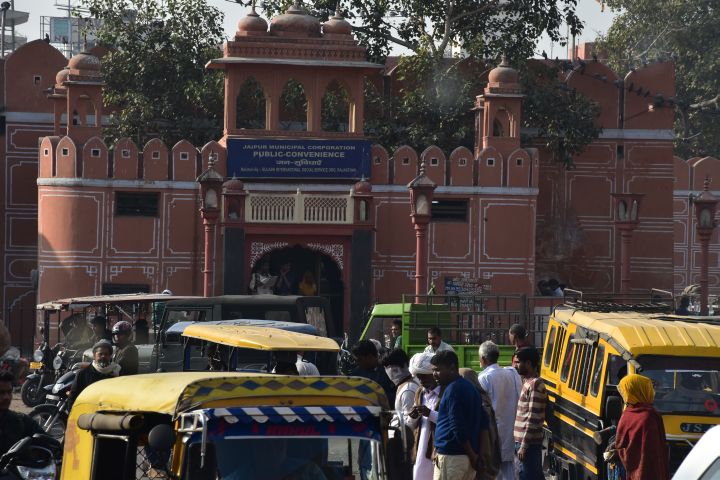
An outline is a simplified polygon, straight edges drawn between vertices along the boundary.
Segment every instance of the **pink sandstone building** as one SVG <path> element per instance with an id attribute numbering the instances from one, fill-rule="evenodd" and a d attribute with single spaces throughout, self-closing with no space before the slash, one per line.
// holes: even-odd
<path id="1" fill-rule="evenodd" d="M 690 200 L 707 174 L 720 179 L 720 161 L 710 158 L 686 161 L 673 157 L 673 111 L 654 99 L 674 96 L 674 69 L 671 63 L 655 63 L 621 78 L 602 63 L 588 63 L 568 74 L 565 83 L 600 104 L 602 133 L 566 170 L 541 148 L 521 148 L 522 94 L 515 69 L 502 65 L 489 72 L 486 89 L 476 102 L 476 144 L 445 151 L 431 145 L 419 152 L 407 146 L 390 151 L 364 137 L 363 81 L 381 75 L 384 66 L 368 63 L 347 22 L 337 15 L 323 24 L 295 7 L 268 23 L 253 12 L 239 22 L 236 37 L 225 45 L 224 56 L 208 63 L 225 73 L 225 125 L 223 137 L 205 145 L 165 144 L 156 139 L 139 146 L 128 138 L 107 146 L 101 139 L 103 83 L 99 58 L 91 53 L 77 55 L 69 61 L 42 41 L 30 42 L 6 58 L 4 69 L 4 187 L 2 249 L 4 283 L 0 299 L 13 334 L 25 341 L 31 333 L 34 303 L 60 297 L 140 290 L 158 292 L 168 288 L 176 294 L 201 294 L 205 251 L 197 176 L 211 168 L 226 179 L 219 196 L 220 214 L 211 237 L 212 295 L 247 293 L 251 273 L 266 261 L 275 272 L 289 260 L 297 277 L 308 271 L 315 277 L 319 293 L 330 299 L 338 327 L 355 331 L 367 306 L 376 301 L 395 302 L 414 289 L 415 242 L 406 185 L 417 176 L 420 166 L 437 186 L 428 236 L 429 250 L 426 278 L 442 293 L 447 282 L 458 278 L 487 285 L 494 293 L 536 294 L 537 281 L 551 277 L 580 290 L 611 291 L 619 290 L 621 255 L 611 193 L 643 193 L 641 219 L 632 243 L 632 290 L 643 292 L 652 287 L 678 290 L 695 281 L 700 267 Z M 324 97 L 341 89 L 347 99 L 347 116 L 331 129 L 324 120 Z M 303 118 L 290 118 L 281 105 L 290 85 L 300 85 L 307 106 Z M 241 100 L 259 88 L 259 107 L 249 122 Z M 718 293 L 717 241 L 712 241 L 711 292 Z M 631 83 L 652 94 L 648 97 L 617 87 Z"/>

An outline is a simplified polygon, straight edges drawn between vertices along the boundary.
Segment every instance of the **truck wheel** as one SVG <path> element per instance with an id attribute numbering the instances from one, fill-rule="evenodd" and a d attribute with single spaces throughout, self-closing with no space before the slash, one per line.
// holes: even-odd
<path id="1" fill-rule="evenodd" d="M 41 404 L 45 401 L 45 394 L 44 390 L 40 388 L 40 382 L 41 378 L 39 375 L 32 378 L 26 379 L 21 388 L 21 398 L 24 404 L 29 407 L 34 407 Z"/>

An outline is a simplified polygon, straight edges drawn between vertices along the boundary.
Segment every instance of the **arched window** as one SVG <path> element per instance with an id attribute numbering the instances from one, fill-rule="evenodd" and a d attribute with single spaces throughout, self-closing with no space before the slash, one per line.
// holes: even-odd
<path id="1" fill-rule="evenodd" d="M 307 131 L 307 99 L 302 84 L 292 78 L 285 85 L 280 96 L 279 115 L 280 130 L 299 131 Z"/>
<path id="2" fill-rule="evenodd" d="M 253 77 L 249 77 L 241 86 L 239 93 L 236 99 L 236 129 L 266 129 L 266 100 L 261 84 Z"/>
<path id="3" fill-rule="evenodd" d="M 497 111 L 493 124 L 493 137 L 509 137 L 511 129 L 510 117 L 507 111 L 503 109 Z"/>
<path id="4" fill-rule="evenodd" d="M 334 80 L 328 86 L 322 99 L 321 112 L 321 130 L 331 132 L 346 132 L 349 130 L 350 108 L 350 98 L 348 92 L 339 82 Z"/>

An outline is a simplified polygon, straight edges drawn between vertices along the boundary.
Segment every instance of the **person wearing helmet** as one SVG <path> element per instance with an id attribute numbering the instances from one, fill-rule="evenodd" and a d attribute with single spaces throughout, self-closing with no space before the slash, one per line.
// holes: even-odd
<path id="1" fill-rule="evenodd" d="M 119 321 L 112 327 L 113 342 L 116 346 L 113 357 L 113 361 L 121 366 L 120 376 L 137 374 L 139 369 L 139 357 L 137 348 L 131 341 L 131 337 L 133 329 L 129 321 Z"/>

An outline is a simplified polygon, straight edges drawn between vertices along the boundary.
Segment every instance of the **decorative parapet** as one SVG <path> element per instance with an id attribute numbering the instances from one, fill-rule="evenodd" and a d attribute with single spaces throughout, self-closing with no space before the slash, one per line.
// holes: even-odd
<path id="1" fill-rule="evenodd" d="M 249 193 L 245 201 L 246 223 L 253 223 L 315 224 L 352 224 L 354 220 L 354 198 L 350 195 L 341 195 L 305 194 L 298 192 L 294 194 L 287 194 L 283 195 L 264 193 Z"/>

